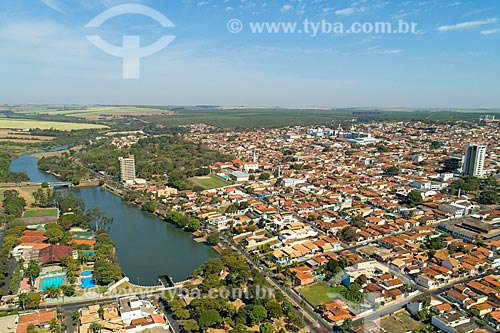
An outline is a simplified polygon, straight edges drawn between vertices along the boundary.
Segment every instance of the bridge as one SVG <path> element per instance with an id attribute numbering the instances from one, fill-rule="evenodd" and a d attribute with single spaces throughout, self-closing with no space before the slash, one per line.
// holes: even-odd
<path id="1" fill-rule="evenodd" d="M 0 188 L 5 188 L 24 187 L 39 187 L 44 183 L 42 182 L 22 182 L 20 183 L 6 183 L 0 184 Z M 70 182 L 64 182 L 60 181 L 62 182 L 44 182 L 47 183 L 49 187 L 54 188 L 66 188 L 71 187 L 74 185 Z"/>

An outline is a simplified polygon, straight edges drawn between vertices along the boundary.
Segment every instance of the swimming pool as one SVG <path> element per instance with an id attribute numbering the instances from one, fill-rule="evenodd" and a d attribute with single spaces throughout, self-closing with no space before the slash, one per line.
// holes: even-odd
<path id="1" fill-rule="evenodd" d="M 84 254 L 88 256 L 92 257 L 96 255 L 96 251 L 83 251 L 83 255 Z"/>
<path id="2" fill-rule="evenodd" d="M 86 278 L 82 278 L 81 281 L 82 288 L 86 289 L 95 287 L 96 286 L 96 282 L 94 278 L 90 277 Z"/>
<path id="3" fill-rule="evenodd" d="M 64 284 L 65 276 L 64 274 L 60 275 L 52 276 L 41 278 L 40 287 L 41 290 L 44 291 L 49 287 L 53 287 L 56 288 Z"/>
<path id="4" fill-rule="evenodd" d="M 81 274 L 81 276 L 91 276 L 93 273 L 93 271 L 83 271 Z"/>

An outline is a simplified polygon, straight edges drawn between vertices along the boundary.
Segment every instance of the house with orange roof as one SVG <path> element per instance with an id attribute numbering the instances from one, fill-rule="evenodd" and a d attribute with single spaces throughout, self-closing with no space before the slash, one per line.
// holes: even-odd
<path id="1" fill-rule="evenodd" d="M 34 312 L 29 313 L 19 314 L 18 319 L 16 330 L 16 333 L 24 333 L 28 331 L 28 326 L 33 325 L 36 327 L 44 328 L 48 328 L 50 323 L 53 319 L 57 319 L 57 312 L 56 308 L 51 310 L 42 310 Z"/>

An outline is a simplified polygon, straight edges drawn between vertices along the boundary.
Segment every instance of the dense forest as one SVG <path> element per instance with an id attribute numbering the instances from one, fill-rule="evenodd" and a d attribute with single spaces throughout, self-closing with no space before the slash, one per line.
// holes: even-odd
<path id="1" fill-rule="evenodd" d="M 10 154 L 4 152 L 0 152 L 0 183 L 15 183 L 25 181 L 29 181 L 29 177 L 24 173 L 17 173 L 9 171 L 10 163 L 12 158 Z"/>

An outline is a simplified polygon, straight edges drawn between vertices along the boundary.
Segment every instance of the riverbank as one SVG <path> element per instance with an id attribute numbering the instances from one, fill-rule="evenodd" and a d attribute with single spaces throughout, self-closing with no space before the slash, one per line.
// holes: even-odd
<path id="1" fill-rule="evenodd" d="M 115 221 L 108 232 L 115 244 L 118 260 L 125 274 L 135 283 L 142 285 L 156 285 L 158 276 L 168 275 L 175 281 L 185 280 L 195 270 L 208 259 L 217 257 L 218 253 L 211 247 L 194 242 L 190 234 L 177 228 L 163 219 L 163 214 L 150 214 L 140 210 L 137 204 L 130 204 L 115 193 L 103 186 L 93 187 L 72 187 L 62 190 L 82 199 L 88 208 L 97 206 Z M 32 182 L 60 182 L 57 178 L 50 174 L 44 172 L 37 167 L 38 159 L 29 154 L 25 154 L 14 160 L 11 164 L 11 170 L 25 172 L 30 178 Z M 120 192 L 120 188 L 113 191 Z"/>
<path id="2" fill-rule="evenodd" d="M 190 234 L 194 242 L 201 243 L 208 245 L 210 244 L 207 241 L 207 236 L 200 236 L 200 230 L 196 230 L 191 232 L 185 229 L 180 227 L 166 219 L 166 212 L 160 209 L 156 209 L 153 213 L 148 213 L 156 216 L 166 223 L 167 223 L 188 234 Z M 115 195 L 126 202 L 135 205 L 137 208 L 142 210 L 140 205 L 136 201 L 130 202 L 125 200 L 124 197 L 123 191 L 106 183 L 104 183 L 101 187 L 106 190 L 110 193 Z M 220 254 L 222 250 L 219 245 L 211 246 L 216 252 Z"/>

